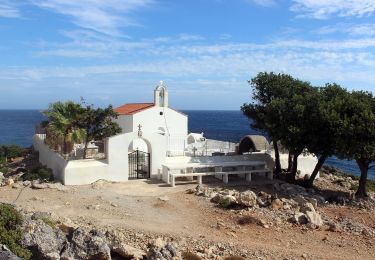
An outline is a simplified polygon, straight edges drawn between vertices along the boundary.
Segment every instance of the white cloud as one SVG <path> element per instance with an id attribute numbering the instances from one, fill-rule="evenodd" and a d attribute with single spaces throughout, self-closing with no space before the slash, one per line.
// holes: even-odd
<path id="1" fill-rule="evenodd" d="M 368 16 L 372 15 L 375 11 L 375 0 L 293 0 L 293 3 L 290 9 L 294 12 L 298 13 L 298 17 L 308 17 L 318 19 L 326 19 L 332 16 L 347 17 L 359 17 Z"/>
<path id="2" fill-rule="evenodd" d="M 119 0 L 68 0 L 30 0 L 31 3 L 41 8 L 53 11 L 60 14 L 68 16 L 72 18 L 72 22 L 81 27 L 86 29 L 90 29 L 98 32 L 110 35 L 121 35 L 119 28 L 127 26 L 137 25 L 136 21 L 132 19 L 130 13 L 147 6 L 154 2 L 151 0 L 125 0 L 127 1 Z"/>
<path id="3" fill-rule="evenodd" d="M 276 0 L 245 0 L 248 2 L 252 2 L 256 4 L 261 6 L 268 7 L 276 5 Z"/>
<path id="4" fill-rule="evenodd" d="M 11 1 L 7 0 L 0 0 L 0 17 L 11 18 L 16 18 L 20 17 L 20 13 L 17 7 Z"/>
<path id="5" fill-rule="evenodd" d="M 120 75 L 156 75 L 162 77 L 170 77 L 181 80 L 186 77 L 207 79 L 228 78 L 241 78 L 262 70 L 283 71 L 289 73 L 294 73 L 308 80 L 353 80 L 353 75 L 368 72 L 367 76 L 359 80 L 371 78 L 371 83 L 375 83 L 375 77 L 371 71 L 375 71 L 375 57 L 374 53 L 375 45 L 375 39 L 359 39 L 357 40 L 335 41 L 304 41 L 298 40 L 278 41 L 264 45 L 248 43 L 240 43 L 205 45 L 190 44 L 182 45 L 168 45 L 157 43 L 151 45 L 152 41 L 142 42 L 117 42 L 109 45 L 108 49 L 102 49 L 95 54 L 94 49 L 84 48 L 69 49 L 59 49 L 54 53 L 45 51 L 44 55 L 64 55 L 69 57 L 73 54 L 78 55 L 74 51 L 82 51 L 82 56 L 89 55 L 98 56 L 102 53 L 108 54 L 111 49 L 117 48 L 115 52 L 122 55 L 119 60 L 130 55 L 135 56 L 134 60 L 125 61 L 118 64 L 110 64 L 99 66 L 66 67 L 45 69 L 27 69 L 15 72 L 15 77 L 21 75 L 32 80 L 38 80 L 48 78 L 90 78 L 94 75 L 107 75 L 116 79 Z"/>
<path id="6" fill-rule="evenodd" d="M 347 34 L 353 36 L 364 36 L 366 37 L 375 36 L 375 24 L 349 24 L 345 23 L 343 24 L 339 24 L 331 26 L 325 26 L 315 30 L 316 33 L 325 35 L 327 34 L 342 33 Z"/>

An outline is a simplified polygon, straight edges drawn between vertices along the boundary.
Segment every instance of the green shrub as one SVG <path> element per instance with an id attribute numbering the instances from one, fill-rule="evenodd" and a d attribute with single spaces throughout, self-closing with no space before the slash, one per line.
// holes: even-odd
<path id="1" fill-rule="evenodd" d="M 11 145 L 1 145 L 0 148 L 0 156 L 3 157 L 10 159 L 10 158 L 14 158 L 24 156 L 27 151 L 27 150 L 23 148 L 18 145 L 13 144 Z"/>
<path id="2" fill-rule="evenodd" d="M 15 254 L 20 257 L 24 259 L 30 259 L 31 255 L 30 251 L 26 249 L 21 247 L 17 242 L 22 238 L 23 234 L 20 226 L 23 220 L 21 215 L 13 206 L 6 204 L 0 204 L 0 243 L 5 245 Z"/>
<path id="3" fill-rule="evenodd" d="M 234 205 L 234 203 L 231 198 L 227 197 L 228 198 L 224 198 L 219 201 L 220 206 L 224 208 L 228 208 L 226 209 L 233 207 Z"/>
<path id="4" fill-rule="evenodd" d="M 6 158 L 1 156 L 0 157 L 0 165 L 3 165 L 7 163 L 6 160 Z"/>
<path id="5" fill-rule="evenodd" d="M 42 167 L 35 169 L 31 172 L 26 173 L 23 175 L 22 175 L 21 179 L 24 181 L 28 180 L 29 181 L 37 180 L 52 181 L 54 180 L 54 177 L 51 169 L 45 167 Z"/>
<path id="6" fill-rule="evenodd" d="M 0 168 L 0 172 L 4 173 L 2 174 L 7 174 L 8 170 L 8 167 L 4 166 L 1 166 Z"/>
<path id="7" fill-rule="evenodd" d="M 371 180 L 367 180 L 366 185 L 366 191 L 369 192 L 375 192 L 375 181 Z M 349 189 L 356 191 L 358 188 L 358 184 L 352 184 L 351 188 Z"/>
<path id="8" fill-rule="evenodd" d="M 202 258 L 195 254 L 191 252 L 183 252 L 182 255 L 182 259 L 187 260 L 201 260 Z"/>
<path id="9" fill-rule="evenodd" d="M 46 224 L 53 228 L 55 228 L 57 224 L 54 220 L 53 220 L 49 218 L 45 217 L 40 219 Z"/>

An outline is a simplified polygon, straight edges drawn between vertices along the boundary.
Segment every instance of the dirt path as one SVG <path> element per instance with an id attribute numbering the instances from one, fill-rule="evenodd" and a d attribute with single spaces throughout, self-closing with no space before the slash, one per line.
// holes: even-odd
<path id="1" fill-rule="evenodd" d="M 174 188 L 167 187 L 163 184 L 138 180 L 125 183 L 100 183 L 102 184 L 71 187 L 66 191 L 61 191 L 50 189 L 35 190 L 25 187 L 15 204 L 29 211 L 44 211 L 53 212 L 59 216 L 66 217 L 76 221 L 102 227 L 110 226 L 155 233 L 168 234 L 181 237 L 185 236 L 217 242 L 231 242 L 246 250 L 266 252 L 270 259 L 299 259 L 303 258 L 314 259 L 375 259 L 375 241 L 363 236 L 356 236 L 343 233 L 320 230 L 305 230 L 300 227 L 294 227 L 285 229 L 272 226 L 268 229 L 255 225 L 238 226 L 237 222 L 239 212 L 217 208 L 206 199 L 185 193 L 186 189 L 195 187 L 195 184 L 178 186 Z M 7 187 L 0 187 L 0 201 L 11 203 L 16 199 L 21 190 Z M 328 209 L 327 214 L 341 214 L 333 209 Z M 360 217 L 361 212 L 349 211 L 356 217 Z M 374 220 L 367 217 L 366 221 Z M 224 222 L 223 226 L 217 225 Z"/>

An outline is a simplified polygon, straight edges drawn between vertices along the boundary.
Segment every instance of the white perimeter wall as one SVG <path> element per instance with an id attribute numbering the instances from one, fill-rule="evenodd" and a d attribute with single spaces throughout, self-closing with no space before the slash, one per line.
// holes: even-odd
<path id="1" fill-rule="evenodd" d="M 259 152 L 260 153 L 255 153 L 244 155 L 222 156 L 203 156 L 191 157 L 187 156 L 169 157 L 166 158 L 166 163 L 172 163 L 170 164 L 181 163 L 208 163 L 223 162 L 246 161 L 265 161 L 268 169 L 273 169 L 275 164 L 274 165 L 274 160 L 271 156 L 271 155 L 267 153 L 263 153 Z"/>
<path id="2" fill-rule="evenodd" d="M 55 177 L 60 180 L 66 185 L 78 185 L 89 184 L 101 179 L 112 181 L 128 181 L 128 148 L 132 141 L 138 138 L 137 133 L 126 133 L 107 138 L 107 154 L 105 160 L 95 160 L 91 159 L 81 160 L 75 160 L 67 162 L 58 154 L 48 148 L 40 137 L 34 136 L 33 141 L 34 149 L 39 151 L 39 161 L 53 170 Z M 166 154 L 165 137 L 159 134 L 145 132 L 142 138 L 149 146 L 149 151 L 151 154 L 151 178 L 157 178 L 161 164 L 165 162 Z"/>
<path id="3" fill-rule="evenodd" d="M 54 177 L 57 180 L 64 181 L 64 170 L 68 162 L 57 153 L 52 150 L 44 143 L 45 135 L 41 135 L 37 134 L 33 136 L 33 146 L 34 150 L 39 152 L 39 160 L 41 164 L 45 165 L 53 171 Z"/>

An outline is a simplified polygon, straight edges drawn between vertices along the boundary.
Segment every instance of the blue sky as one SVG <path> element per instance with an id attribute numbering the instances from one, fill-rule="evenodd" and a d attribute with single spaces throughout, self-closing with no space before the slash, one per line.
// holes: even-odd
<path id="1" fill-rule="evenodd" d="M 0 108 L 16 109 L 45 108 L 51 102 L 70 99 L 78 101 L 82 95 L 88 102 L 101 106 L 109 104 L 116 106 L 124 103 L 152 101 L 152 91 L 159 80 L 164 80 L 169 89 L 171 106 L 181 109 L 239 109 L 240 105 L 250 100 L 251 90 L 247 81 L 261 71 L 284 72 L 317 85 L 329 82 L 336 82 L 349 89 L 375 90 L 375 0 L 73 0 L 0 0 Z"/>

